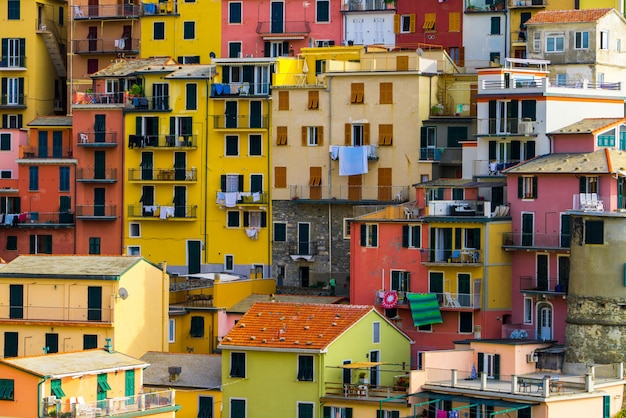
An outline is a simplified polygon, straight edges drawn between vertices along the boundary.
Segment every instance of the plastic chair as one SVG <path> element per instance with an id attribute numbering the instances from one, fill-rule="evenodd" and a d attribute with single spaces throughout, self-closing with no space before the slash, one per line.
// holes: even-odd
<path id="1" fill-rule="evenodd" d="M 444 292 L 445 302 L 445 307 L 460 307 L 460 305 L 457 299 L 452 297 L 450 292 Z"/>

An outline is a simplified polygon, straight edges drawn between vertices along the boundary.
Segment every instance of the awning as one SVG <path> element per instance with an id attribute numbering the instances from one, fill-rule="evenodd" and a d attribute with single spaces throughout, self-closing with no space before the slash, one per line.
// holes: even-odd
<path id="1" fill-rule="evenodd" d="M 414 324 L 417 327 L 423 325 L 442 323 L 442 319 L 438 301 L 436 294 L 427 294 L 407 293 L 406 298 L 408 299 Z"/>
<path id="2" fill-rule="evenodd" d="M 357 362 L 353 363 L 349 363 L 345 364 L 339 367 L 346 369 L 364 369 L 374 367 L 385 364 L 387 364 L 383 362 Z"/>

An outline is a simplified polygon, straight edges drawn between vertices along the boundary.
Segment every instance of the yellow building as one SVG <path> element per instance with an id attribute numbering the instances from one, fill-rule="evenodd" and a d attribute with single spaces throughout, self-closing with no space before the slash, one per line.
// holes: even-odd
<path id="1" fill-rule="evenodd" d="M 175 402 L 174 391 L 170 389 L 163 389 L 157 392 L 143 393 L 143 371 L 149 364 L 124 354 L 112 351 L 109 346 L 108 350 L 92 350 L 24 357 L 0 360 L 0 410 L 3 416 L 31 418 L 32 417 L 46 417 L 109 416 L 118 415 L 125 416 L 174 417 L 180 408 Z"/>
<path id="2" fill-rule="evenodd" d="M 148 352 L 141 359 L 150 365 L 143 372 L 143 384 L 145 390 L 159 392 L 170 388 L 176 390 L 176 403 L 180 408 L 176 415 L 177 418 L 220 417 L 220 412 L 222 400 L 221 393 L 221 380 L 222 366 L 221 355 L 189 354 L 152 352 Z"/>
<path id="3" fill-rule="evenodd" d="M 159 0 L 150 0 L 143 2 L 143 14 L 141 20 L 141 57 L 166 56 L 172 56 L 179 64 L 210 64 L 210 53 L 220 57 L 221 45 L 221 29 L 222 3 L 218 1 Z"/>
<path id="4" fill-rule="evenodd" d="M 0 341 L 0 349 L 4 357 L 30 356 L 43 353 L 65 352 L 102 347 L 108 343 L 117 350 L 139 357 L 149 350 L 167 351 L 167 327 L 168 321 L 167 306 L 169 286 L 169 278 L 161 269 L 139 257 L 105 256 L 21 256 L 5 266 L 0 273 L 0 321 L 3 337 Z"/>

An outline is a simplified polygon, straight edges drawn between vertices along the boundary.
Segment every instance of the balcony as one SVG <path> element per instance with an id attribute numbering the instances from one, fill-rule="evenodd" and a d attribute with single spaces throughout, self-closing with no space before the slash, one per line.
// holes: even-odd
<path id="1" fill-rule="evenodd" d="M 259 21 L 257 25 L 256 33 L 264 37 L 270 37 L 273 39 L 280 39 L 281 35 L 289 36 L 291 40 L 295 36 L 304 36 L 309 34 L 311 30 L 308 21 L 291 21 L 287 21 L 279 22 L 267 21 Z"/>
<path id="2" fill-rule="evenodd" d="M 127 216 L 130 218 L 137 218 L 145 220 L 165 221 L 166 220 L 196 220 L 197 205 L 162 205 L 158 204 L 154 205 L 149 205 L 135 204 L 133 205 L 128 205 L 128 209 Z"/>
<path id="3" fill-rule="evenodd" d="M 100 148 L 117 147 L 117 132 L 80 132 L 78 136 L 78 147 Z"/>
<path id="4" fill-rule="evenodd" d="M 406 298 L 406 293 L 411 291 L 410 290 L 404 291 L 391 290 L 391 292 L 395 292 L 397 295 L 397 305 L 400 306 L 408 306 L 408 301 Z M 382 305 L 383 300 L 387 292 L 385 291 L 376 291 L 375 294 L 374 304 L 377 305 Z"/>
<path id="5" fill-rule="evenodd" d="M 465 310 L 470 309 L 475 310 L 481 308 L 481 293 L 461 293 L 441 292 L 443 293 L 430 292 L 431 294 L 435 294 L 439 303 L 439 308 L 446 310 Z"/>
<path id="6" fill-rule="evenodd" d="M 226 208 L 238 206 L 253 205 L 267 205 L 269 201 L 269 194 L 266 192 L 252 192 L 248 191 L 236 192 L 224 192 L 218 191 L 216 195 L 216 204 L 221 206 L 222 208 Z"/>
<path id="7" fill-rule="evenodd" d="M 504 10 L 504 0 L 467 0 L 465 8 L 465 12 L 468 13 L 494 12 L 500 12 Z"/>
<path id="8" fill-rule="evenodd" d="M 104 220 L 108 221 L 117 219 L 117 214 L 116 205 L 102 204 L 104 205 L 76 205 L 76 218 L 79 220 Z"/>
<path id="9" fill-rule="evenodd" d="M 74 5 L 72 12 L 74 21 L 89 20 L 125 19 L 136 19 L 140 17 L 141 13 L 141 8 L 139 5 L 129 4 L 113 4 L 109 5 Z"/>
<path id="10" fill-rule="evenodd" d="M 174 135 L 158 134 L 149 134 L 147 135 L 129 135 L 128 140 L 128 148 L 150 148 L 174 150 L 178 148 L 197 148 L 197 135 L 186 134 L 178 136 Z"/>
<path id="11" fill-rule="evenodd" d="M 432 200 L 428 202 L 428 216 L 448 216 L 461 217 L 484 216 L 488 217 L 492 216 L 491 211 L 491 202 L 479 200 L 480 201 L 468 200 L 454 200 L 450 201 L 444 200 Z"/>
<path id="12" fill-rule="evenodd" d="M 240 82 L 238 83 L 217 83 L 211 84 L 211 98 L 247 97 L 262 96 L 266 96 L 270 94 L 270 83 L 258 83 Z"/>
<path id="13" fill-rule="evenodd" d="M 74 224 L 74 214 L 70 212 L 23 212 L 18 214 L 5 214 L 0 225 L 6 227 L 36 228 L 45 227 L 51 227 L 55 228 L 62 227 L 72 227 Z"/>
<path id="14" fill-rule="evenodd" d="M 425 265 L 438 266 L 452 265 L 463 266 L 481 266 L 483 262 L 483 251 L 479 249 L 468 248 L 460 249 L 447 249 L 438 248 L 434 249 L 421 249 L 421 263 Z"/>
<path id="15" fill-rule="evenodd" d="M 76 178 L 77 182 L 90 183 L 117 183 L 117 168 L 76 168 Z"/>
<path id="16" fill-rule="evenodd" d="M 27 96 L 24 94 L 2 94 L 0 97 L 0 109 L 18 109 L 26 107 Z"/>
<path id="17" fill-rule="evenodd" d="M 73 158 L 73 153 L 71 147 L 54 147 L 50 148 L 46 147 L 30 146 L 20 146 L 20 158 L 27 159 L 58 159 Z"/>
<path id="18" fill-rule="evenodd" d="M 344 0 L 342 7 L 342 11 L 346 12 L 359 11 L 372 11 L 391 10 L 395 10 L 395 2 L 390 2 L 388 3 L 383 0 Z"/>
<path id="19" fill-rule="evenodd" d="M 79 54 L 139 54 L 139 38 L 111 39 L 100 39 L 86 39 L 74 40 L 74 53 Z"/>
<path id="20" fill-rule="evenodd" d="M 269 117 L 266 115 L 256 117 L 247 115 L 243 116 L 232 116 L 214 115 L 214 129 L 265 129 L 268 127 Z"/>
<path id="21" fill-rule="evenodd" d="M 518 164 L 521 160 L 473 160 L 473 171 L 474 175 L 479 176 L 504 176 L 503 171 Z"/>
<path id="22" fill-rule="evenodd" d="M 122 105 L 127 103 L 128 99 L 128 92 L 108 93 L 80 92 L 74 92 L 72 96 L 72 103 L 75 105 L 98 105 L 96 106 L 113 104 Z"/>
<path id="23" fill-rule="evenodd" d="M 545 8 L 548 4 L 546 0 L 508 0 L 508 8 Z"/>
<path id="24" fill-rule="evenodd" d="M 567 295 L 568 289 L 569 278 L 556 278 L 542 277 L 520 276 L 520 292 L 528 294 L 538 294 L 547 295 L 551 294 L 556 295 Z"/>
<path id="25" fill-rule="evenodd" d="M 611 97 L 616 95 L 622 89 L 621 82 L 597 82 L 586 80 L 581 80 L 568 83 L 564 83 L 552 82 L 544 77 L 535 77 L 526 74 L 517 76 L 512 75 L 510 79 L 487 79 L 479 80 L 478 89 L 478 93 L 496 94 L 496 93 L 504 95 L 511 94 L 533 93 L 576 94 L 588 96 L 598 95 Z M 523 65 L 528 61 L 521 59 L 507 58 L 505 65 L 509 68 L 516 66 Z M 493 90 L 504 90 L 499 93 Z M 505 73 L 506 76 L 511 73 Z"/>
<path id="26" fill-rule="evenodd" d="M 462 148 L 444 148 L 428 147 L 426 148 L 420 148 L 420 152 L 419 161 L 425 161 L 438 162 L 444 165 L 462 165 Z"/>
<path id="27" fill-rule="evenodd" d="M 32 305 L 24 306 L 9 306 L 5 305 L 0 307 L 0 321 L 18 321 L 31 322 L 36 321 L 55 322 L 59 322 L 112 323 L 113 310 L 109 308 L 103 308 L 97 309 L 93 308 L 81 307 L 45 306 Z"/>
<path id="28" fill-rule="evenodd" d="M 0 61 L 0 71 L 5 71 L 9 70 L 22 71 L 26 69 L 26 63 L 27 59 L 26 56 L 16 56 L 14 55 L 6 57 Z"/>
<path id="29" fill-rule="evenodd" d="M 535 122 L 529 119 L 511 118 L 489 118 L 485 119 L 477 119 L 477 134 L 481 136 L 502 136 L 506 135 L 517 136 L 536 136 L 534 129 Z"/>
<path id="30" fill-rule="evenodd" d="M 128 112 L 142 112 L 146 111 L 165 112 L 169 112 L 172 110 L 170 106 L 170 96 L 147 96 L 145 97 L 136 97 L 129 99 L 126 103 L 125 110 Z"/>
<path id="31" fill-rule="evenodd" d="M 290 185 L 290 197 L 294 203 L 306 203 L 310 201 L 324 201 L 330 203 L 342 203 L 348 201 L 371 201 L 401 203 L 409 201 L 409 186 L 352 186 L 348 185 L 328 186 Z"/>
<path id="32" fill-rule="evenodd" d="M 166 0 L 168 1 L 160 0 L 157 4 L 156 0 L 154 3 L 143 3 L 143 16 L 160 15 L 178 15 L 178 0 Z"/>
<path id="33" fill-rule="evenodd" d="M 172 407 L 175 406 L 175 396 L 173 390 L 145 393 L 129 396 L 110 398 L 98 401 L 67 404 L 60 404 L 61 400 L 54 397 L 44 397 L 41 401 L 43 405 L 43 417 L 54 417 L 61 416 L 67 418 L 92 417 L 107 417 L 120 415 L 127 416 L 156 416 L 160 414 L 160 409 L 163 409 L 162 413 L 171 415 Z M 68 411 L 57 414 L 57 406 L 68 409 Z"/>
<path id="34" fill-rule="evenodd" d="M 166 182 L 197 182 L 197 171 L 195 167 L 189 168 L 182 168 L 134 168 L 128 169 L 128 180 L 138 182 Z"/>
<path id="35" fill-rule="evenodd" d="M 299 257 L 308 256 L 314 256 L 318 254 L 318 241 L 288 241 L 288 251 L 290 256 L 295 256 Z"/>
<path id="36" fill-rule="evenodd" d="M 384 400 L 386 405 L 393 404 L 400 404 L 405 407 L 407 403 L 406 395 L 408 394 L 407 388 L 396 385 L 392 386 L 374 385 L 358 382 L 347 384 L 340 382 L 325 382 L 325 390 L 324 397 L 335 399 L 348 399 L 351 401 L 378 402 Z"/>
<path id="37" fill-rule="evenodd" d="M 556 233 L 548 234 L 513 232 L 503 233 L 502 245 L 505 250 L 522 250 L 526 251 L 530 249 L 537 250 L 569 250 L 570 246 L 571 234 L 565 234 Z"/>

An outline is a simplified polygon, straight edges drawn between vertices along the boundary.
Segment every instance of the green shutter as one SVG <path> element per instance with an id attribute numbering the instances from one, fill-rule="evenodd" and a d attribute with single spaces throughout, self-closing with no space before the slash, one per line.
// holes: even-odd
<path id="1" fill-rule="evenodd" d="M 135 371 L 133 370 L 126 370 L 125 373 L 125 396 L 130 397 L 132 398 L 126 401 L 127 404 L 131 404 L 134 403 L 134 399 L 135 389 Z"/>
<path id="2" fill-rule="evenodd" d="M 60 379 L 56 379 L 51 381 L 51 394 L 59 398 L 66 396 L 62 388 L 61 380 Z"/>
<path id="3" fill-rule="evenodd" d="M 500 355 L 498 354 L 494 354 L 494 379 L 499 380 L 500 374 Z"/>
<path id="4" fill-rule="evenodd" d="M 403 225 L 402 228 L 402 247 L 407 248 L 409 247 L 409 226 L 407 225 Z"/>
<path id="5" fill-rule="evenodd" d="M 197 106 L 197 85 L 195 84 L 187 84 L 186 87 L 186 109 L 189 110 L 196 110 Z"/>
<path id="6" fill-rule="evenodd" d="M 484 369 L 484 353 L 478 353 L 478 373 L 481 373 Z"/>
<path id="7" fill-rule="evenodd" d="M 520 176 L 518 178 L 518 197 L 519 199 L 523 199 L 523 178 L 524 177 Z"/>
<path id="8" fill-rule="evenodd" d="M 533 196 L 532 196 L 535 200 L 538 196 L 538 178 L 539 177 L 535 176 L 532 178 Z"/>
<path id="9" fill-rule="evenodd" d="M 363 247 L 367 246 L 367 227 L 365 224 L 361 224 L 360 227 L 360 245 Z"/>
<path id="10" fill-rule="evenodd" d="M 331 408 L 327 406 L 324 406 L 323 409 L 323 418 L 331 418 Z"/>
<path id="11" fill-rule="evenodd" d="M 603 418 L 610 418 L 610 396 L 603 396 Z"/>

